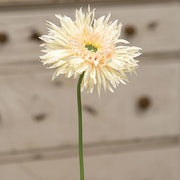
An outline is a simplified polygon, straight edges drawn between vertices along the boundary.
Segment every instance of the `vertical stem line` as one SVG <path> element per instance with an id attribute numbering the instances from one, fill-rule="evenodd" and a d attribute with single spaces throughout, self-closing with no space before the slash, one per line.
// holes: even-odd
<path id="1" fill-rule="evenodd" d="M 81 84 L 84 74 L 84 72 L 80 75 L 77 87 L 77 96 L 78 112 L 78 123 L 79 139 L 79 158 L 80 174 L 80 180 L 84 180 L 84 169 L 83 154 L 83 132 L 82 117 L 82 113 L 81 98 Z"/>

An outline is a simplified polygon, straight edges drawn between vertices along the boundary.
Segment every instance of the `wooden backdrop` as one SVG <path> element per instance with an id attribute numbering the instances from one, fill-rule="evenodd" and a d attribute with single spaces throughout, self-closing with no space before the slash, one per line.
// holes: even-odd
<path id="1" fill-rule="evenodd" d="M 180 1 L 163 0 L 153 1 L 148 0 L 103 2 L 77 1 L 70 0 L 58 1 L 48 0 L 44 1 L 26 0 L 0 0 L 0 180 L 79 180 L 77 137 L 77 124 L 76 89 L 77 80 L 60 78 L 51 83 L 52 70 L 46 70 L 39 61 L 40 49 L 38 36 L 47 33 L 45 24 L 48 19 L 58 25 L 58 21 L 54 15 L 58 13 L 73 17 L 75 8 L 83 6 L 87 8 L 88 3 L 97 8 L 97 16 L 112 13 L 112 20 L 117 19 L 124 24 L 122 36 L 130 41 L 132 45 L 142 47 L 143 53 L 140 59 L 140 66 L 137 70 L 137 76 L 130 76 L 130 83 L 126 86 L 122 85 L 113 93 L 103 93 L 99 99 L 97 93 L 91 94 L 83 93 L 84 138 L 85 148 L 85 162 L 86 180 L 180 180 L 180 70 Z"/>

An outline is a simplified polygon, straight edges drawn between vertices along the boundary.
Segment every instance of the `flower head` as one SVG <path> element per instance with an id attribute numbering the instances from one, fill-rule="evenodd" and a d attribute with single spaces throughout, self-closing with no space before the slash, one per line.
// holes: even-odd
<path id="1" fill-rule="evenodd" d="M 42 51 L 46 54 L 40 57 L 43 64 L 45 65 L 49 65 L 49 68 L 56 68 L 52 79 L 54 79 L 61 74 L 65 74 L 65 76 L 69 78 L 72 76 L 75 78 L 84 72 L 84 75 L 81 86 L 81 90 L 85 89 L 89 92 L 92 92 L 95 85 L 100 94 L 101 86 L 103 86 L 105 90 L 108 89 L 113 92 L 112 85 L 115 89 L 120 82 L 125 84 L 127 80 L 126 72 L 135 72 L 135 68 L 138 66 L 137 63 L 138 61 L 134 59 L 142 53 L 139 53 L 140 48 L 132 46 L 132 47 L 121 45 L 124 44 L 128 44 L 129 42 L 123 39 L 120 39 L 121 27 L 121 22 L 119 25 L 117 20 L 113 22 L 109 22 L 110 14 L 107 17 L 103 16 L 95 20 L 95 10 L 91 11 L 89 7 L 87 13 L 83 13 L 82 9 L 76 10 L 76 14 L 75 21 L 72 21 L 70 17 L 58 15 L 55 16 L 60 20 L 60 27 L 50 22 L 48 22 L 49 31 L 48 35 L 44 35 L 40 37 L 45 43 L 41 45 L 46 48 Z"/>

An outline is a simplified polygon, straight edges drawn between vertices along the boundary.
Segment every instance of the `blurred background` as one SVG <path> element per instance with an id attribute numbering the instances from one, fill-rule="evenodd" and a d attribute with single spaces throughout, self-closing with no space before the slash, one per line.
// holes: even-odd
<path id="1" fill-rule="evenodd" d="M 121 84 L 114 94 L 107 92 L 98 97 L 97 93 L 89 94 L 83 93 L 82 101 L 83 107 L 84 145 L 86 180 L 180 180 L 180 83 L 180 0 L 122 0 L 112 1 L 94 0 L 90 1 L 82 0 L 0 0 L 0 180 L 79 180 L 79 171 L 77 142 L 78 136 L 76 94 L 76 88 L 77 80 L 65 79 L 61 76 L 51 83 L 51 78 L 54 70 L 48 70 L 38 61 L 41 53 L 39 36 L 48 32 L 45 25 L 47 20 L 60 24 L 54 15 L 59 14 L 66 15 L 74 18 L 75 9 L 82 6 L 86 11 L 88 3 L 95 9 L 97 17 L 111 13 L 111 20 L 119 19 L 122 24 L 122 37 L 130 41 L 131 45 L 138 46 L 143 49 L 137 74 L 129 77 L 130 82 L 125 86 Z"/>

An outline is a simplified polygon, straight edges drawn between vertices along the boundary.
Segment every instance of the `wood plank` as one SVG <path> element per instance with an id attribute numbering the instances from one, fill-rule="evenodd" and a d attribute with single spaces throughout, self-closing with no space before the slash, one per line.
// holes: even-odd
<path id="1" fill-rule="evenodd" d="M 96 155 L 96 156 L 101 155 L 116 153 L 132 152 L 137 151 L 164 149 L 171 148 L 180 147 L 180 136 L 164 136 L 160 137 L 155 137 L 134 139 L 105 142 L 100 142 L 94 143 L 84 144 L 84 152 L 85 156 L 89 156 Z M 44 161 L 45 160 L 64 159 L 64 158 L 77 157 L 78 149 L 78 144 L 74 145 L 68 145 L 53 147 L 40 148 L 35 150 L 30 149 L 26 150 L 10 151 L 0 153 L 0 165 L 7 164 L 17 163 L 28 162 L 38 160 Z"/>
<path id="2" fill-rule="evenodd" d="M 84 138 L 86 143 L 102 142 L 106 142 L 127 139 L 141 138 L 172 135 L 179 135 L 179 89 L 180 75 L 179 77 L 180 67 L 178 63 L 173 63 L 173 58 L 171 63 L 166 63 L 142 65 L 138 70 L 138 77 L 134 76 L 130 78 L 131 82 L 126 86 L 121 85 L 115 92 L 115 94 L 110 93 L 102 94 L 100 100 L 96 93 L 89 95 L 83 93 Z M 1 114 L 0 149 L 1 152 L 10 151 L 34 149 L 48 147 L 77 144 L 77 127 L 76 92 L 76 85 L 77 81 L 63 79 L 62 76 L 52 83 L 50 80 L 52 71 L 43 71 L 39 70 L 33 71 L 28 70 L 28 65 L 21 65 L 16 73 L 5 73 L 6 71 L 0 75 L 0 116 Z M 148 97 L 150 106 L 145 109 L 139 109 L 137 103 L 141 97 Z"/>
<path id="3" fill-rule="evenodd" d="M 88 0 L 0 0 L 0 5 L 3 6 L 11 6 L 28 5 L 44 5 L 48 3 L 49 4 L 62 4 L 71 2 L 71 3 L 75 2 L 78 3 L 89 3 L 91 2 Z M 172 2 L 176 2 L 179 0 L 120 0 L 122 1 L 114 0 L 94 0 L 90 3 L 102 3 L 103 1 L 103 5 L 105 3 L 109 3 L 109 1 L 112 5 L 112 3 L 129 4 L 129 3 L 133 4 L 142 3 L 155 3 Z"/>
<path id="4" fill-rule="evenodd" d="M 180 152 L 179 148 L 172 148 L 164 150 L 156 150 L 135 152 L 119 154 L 113 154 L 97 156 L 89 156 L 85 157 L 85 165 L 86 179 L 89 180 L 115 180 L 119 179 L 128 180 L 180 180 L 180 174 L 179 170 L 180 164 Z M 71 179 L 78 180 L 79 176 L 78 159 L 70 157 L 66 159 L 57 160 L 59 159 L 53 160 L 39 161 L 20 163 L 16 164 L 2 165 L 0 167 L 0 178 L 8 180 L 16 179 L 31 180 L 47 180 L 51 179 L 55 180 L 64 179 L 69 180 Z"/>
<path id="5" fill-rule="evenodd" d="M 179 34 L 180 28 L 180 24 L 179 20 L 180 14 L 180 7 L 178 3 L 177 4 L 160 4 L 148 5 L 126 6 L 119 5 L 113 4 L 110 6 L 97 4 L 97 16 L 108 14 L 110 11 L 112 14 L 112 20 L 119 19 L 119 21 L 123 23 L 123 32 L 122 37 L 124 37 L 130 41 L 132 45 L 142 47 L 144 53 L 154 53 L 176 51 L 180 51 L 180 38 Z M 41 34 L 45 34 L 46 32 L 45 22 L 48 20 L 58 24 L 58 20 L 55 18 L 54 14 L 60 13 L 69 16 L 74 17 L 74 9 L 79 7 L 79 5 L 73 5 L 75 6 L 70 6 L 55 8 L 34 9 L 23 11 L 16 10 L 12 11 L 0 11 L 0 32 L 6 33 L 8 37 L 8 41 L 0 46 L 0 63 L 14 62 L 27 61 L 37 61 L 40 54 L 40 49 L 39 45 L 40 43 L 35 37 Z M 134 29 L 134 35 L 130 33 L 132 28 Z M 126 34 L 124 29 L 129 29 L 131 30 L 126 30 Z M 96 6 L 92 6 L 92 8 Z"/>

